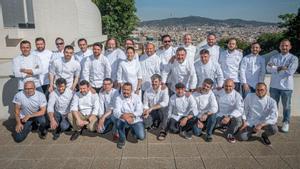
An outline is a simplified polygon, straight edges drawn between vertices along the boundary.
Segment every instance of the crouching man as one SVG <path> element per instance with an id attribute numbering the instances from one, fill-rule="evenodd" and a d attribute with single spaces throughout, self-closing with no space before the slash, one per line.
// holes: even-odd
<path id="1" fill-rule="evenodd" d="M 241 127 L 242 123 L 242 118 L 244 106 L 242 96 L 235 90 L 235 85 L 233 80 L 231 79 L 227 79 L 224 84 L 224 89 L 221 90 L 216 92 L 217 99 L 219 104 L 219 109 L 216 115 L 217 116 L 217 120 L 215 128 L 218 128 L 227 127 L 226 131 L 225 132 L 225 138 L 226 136 L 228 142 L 233 143 L 237 142 L 236 141 L 235 136 L 236 135 L 239 128 Z"/>
<path id="2" fill-rule="evenodd" d="M 30 132 L 32 128 L 32 124 L 35 123 L 38 125 L 39 133 L 40 138 L 45 139 L 46 137 L 47 132 L 45 128 L 46 124 L 46 120 L 44 115 L 45 115 L 47 103 L 46 98 L 44 94 L 36 90 L 34 81 L 27 81 L 24 85 L 24 89 L 23 91 L 19 91 L 14 97 L 13 102 L 15 105 L 15 111 L 16 125 L 15 129 L 16 133 L 15 132 L 14 138 L 16 142 L 22 142 L 27 136 Z"/>
<path id="3" fill-rule="evenodd" d="M 131 83 L 127 82 L 123 84 L 122 89 L 122 94 L 117 97 L 115 102 L 114 109 L 114 115 L 117 119 L 117 129 L 119 133 L 119 140 L 117 144 L 117 147 L 121 149 L 125 146 L 125 142 L 126 138 L 125 129 L 127 128 L 131 129 L 133 134 L 136 139 L 143 140 L 145 137 L 144 125 L 142 119 L 143 110 L 143 106 L 140 97 L 132 92 L 133 88 Z"/>
<path id="4" fill-rule="evenodd" d="M 256 93 L 251 93 L 246 96 L 244 103 L 244 108 L 246 119 L 241 129 L 240 130 L 240 139 L 244 141 L 248 140 L 252 135 L 252 134 L 260 132 L 261 130 L 265 130 L 264 131 L 261 135 L 261 139 L 264 144 L 267 145 L 271 145 L 271 143 L 268 137 L 273 135 L 277 133 L 278 129 L 277 124 L 278 113 L 276 101 L 269 96 L 265 95 L 267 94 L 267 87 L 265 83 L 258 83 L 256 86 Z"/>
<path id="5" fill-rule="evenodd" d="M 218 110 L 218 106 L 216 98 L 214 94 L 211 89 L 212 89 L 213 85 L 213 80 L 211 79 L 205 79 L 202 84 L 202 88 L 201 86 L 200 89 L 193 93 L 193 95 L 196 101 L 197 105 L 197 110 L 198 114 L 197 117 L 197 121 L 194 126 L 193 128 L 194 134 L 199 137 L 202 133 L 203 128 L 206 128 L 206 139 L 204 139 L 208 142 L 211 142 L 213 138 L 212 137 L 213 130 L 216 122 L 216 113 Z"/>
<path id="6" fill-rule="evenodd" d="M 192 130 L 194 123 L 195 125 L 195 120 L 194 116 L 196 115 L 197 111 L 196 106 L 196 102 L 193 96 L 191 95 L 187 96 L 186 92 L 186 88 L 184 84 L 182 83 L 178 83 L 175 85 L 175 89 L 176 93 L 175 94 L 171 96 L 169 105 L 168 110 L 168 115 L 169 119 L 168 124 L 168 130 L 172 133 L 178 133 L 183 137 L 187 139 L 191 139 L 192 137 Z"/>
<path id="7" fill-rule="evenodd" d="M 97 94 L 90 91 L 90 84 L 86 80 L 82 80 L 79 84 L 79 89 L 80 91 L 75 94 L 74 93 L 73 99 L 71 105 L 71 113 L 68 114 L 68 119 L 72 126 L 74 131 L 70 139 L 72 141 L 76 140 L 82 132 L 82 130 L 85 126 L 89 131 L 93 132 L 96 131 L 98 111 L 99 111 L 99 98 Z"/>
<path id="8" fill-rule="evenodd" d="M 57 140 L 59 137 L 61 132 L 65 131 L 65 130 L 69 129 L 70 125 L 68 121 L 68 113 L 70 112 L 70 108 L 71 102 L 74 92 L 69 88 L 67 88 L 67 83 L 65 79 L 61 78 L 60 78 L 56 80 L 56 84 L 57 88 L 53 91 L 50 93 L 48 105 L 47 109 L 50 122 L 50 127 L 53 131 L 54 129 L 53 136 L 53 140 Z"/>

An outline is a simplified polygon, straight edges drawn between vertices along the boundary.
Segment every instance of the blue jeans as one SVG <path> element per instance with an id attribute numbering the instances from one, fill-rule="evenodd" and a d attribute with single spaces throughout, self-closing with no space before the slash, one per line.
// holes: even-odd
<path id="1" fill-rule="evenodd" d="M 254 127 L 247 126 L 247 128 L 245 128 L 245 129 L 241 131 L 239 136 L 241 141 L 247 141 L 252 135 L 253 133 L 254 135 Z M 263 127 L 262 129 L 264 130 L 264 135 L 265 133 L 268 137 L 274 135 L 278 132 L 278 128 L 276 124 L 272 125 L 270 124 L 268 125 Z"/>
<path id="2" fill-rule="evenodd" d="M 140 140 L 143 140 L 145 137 L 144 125 L 142 121 L 140 122 L 135 123 L 133 124 L 129 124 L 126 122 L 122 120 L 118 119 L 117 120 L 116 125 L 117 123 L 117 129 L 119 133 L 119 141 L 121 142 L 125 142 L 126 139 L 125 128 L 129 128 L 133 130 L 132 131 L 136 138 Z"/>
<path id="3" fill-rule="evenodd" d="M 214 127 L 216 123 L 216 114 L 215 113 L 208 116 L 206 122 L 205 120 L 204 124 L 206 127 L 206 132 L 207 136 L 211 136 L 213 132 Z M 194 135 L 199 136 L 202 134 L 202 128 L 198 128 L 197 123 L 198 122 L 196 122 L 193 127 L 193 131 Z"/>
<path id="4" fill-rule="evenodd" d="M 62 132 L 66 130 L 70 127 L 70 124 L 67 118 L 68 118 L 66 114 L 65 116 L 60 113 L 56 112 L 55 111 L 54 116 L 55 118 L 57 123 L 59 124 L 60 129 Z"/>
<path id="5" fill-rule="evenodd" d="M 110 116 L 105 119 L 104 126 L 103 130 L 102 130 L 98 133 L 103 134 L 104 134 L 110 131 L 109 125 L 110 127 L 111 123 L 114 127 L 113 130 L 115 132 L 116 129 L 115 128 L 116 121 L 117 119 L 112 115 Z"/>
<path id="6" fill-rule="evenodd" d="M 16 142 L 22 142 L 27 137 L 30 132 L 32 128 L 32 123 L 37 123 L 39 127 L 39 131 L 42 132 L 45 130 L 46 124 L 46 119 L 44 115 L 42 116 L 31 118 L 26 122 L 25 123 L 24 125 L 23 123 L 23 130 L 21 132 L 17 133 L 15 133 L 14 138 Z"/>
<path id="7" fill-rule="evenodd" d="M 281 100 L 283 107 L 283 122 L 290 122 L 291 106 L 291 102 L 292 92 L 294 91 L 290 90 L 282 90 L 274 88 L 270 88 L 270 95 L 277 103 L 277 107 L 281 96 Z"/>

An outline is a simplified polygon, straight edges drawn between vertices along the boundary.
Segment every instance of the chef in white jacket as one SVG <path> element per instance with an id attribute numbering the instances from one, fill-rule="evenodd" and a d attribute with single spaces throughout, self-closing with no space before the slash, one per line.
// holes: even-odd
<path id="1" fill-rule="evenodd" d="M 265 130 L 264 131 L 261 135 L 261 139 L 263 143 L 267 145 L 271 145 L 271 143 L 268 137 L 273 135 L 277 133 L 278 129 L 277 125 L 278 113 L 277 104 L 275 100 L 269 96 L 267 96 L 267 86 L 265 83 L 259 82 L 256 86 L 256 93 L 252 93 L 248 94 L 244 101 L 244 113 L 246 118 L 243 125 L 240 130 L 240 136 L 241 140 L 247 140 L 251 137 L 253 133 L 257 133 L 261 131 L 261 130 Z"/>
<path id="2" fill-rule="evenodd" d="M 207 36 L 206 41 L 207 39 L 207 44 L 203 46 L 199 46 L 197 49 L 196 55 L 196 59 L 198 57 L 201 50 L 206 49 L 209 51 L 210 55 L 211 61 L 215 63 L 220 63 L 218 62 L 219 60 L 219 56 L 221 52 L 221 50 L 220 46 L 216 44 L 217 40 L 216 35 L 213 33 L 209 33 Z"/>

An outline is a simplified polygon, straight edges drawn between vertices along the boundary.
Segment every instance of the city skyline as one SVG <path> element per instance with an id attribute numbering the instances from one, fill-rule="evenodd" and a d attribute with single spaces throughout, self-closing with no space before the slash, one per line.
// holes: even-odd
<path id="1" fill-rule="evenodd" d="M 176 17 L 197 16 L 205 17 L 213 19 L 235 19 L 252 20 L 266 22 L 271 22 L 276 23 L 280 21 L 278 17 L 279 15 L 289 13 L 297 13 L 297 11 L 300 6 L 300 0 L 254 0 L 250 1 L 240 0 L 222 0 L 222 4 L 219 0 L 204 1 L 198 0 L 166 0 L 162 1 L 154 0 L 150 1 L 146 0 L 136 0 L 137 14 L 141 21 L 155 20 L 159 19 L 163 19 Z"/>

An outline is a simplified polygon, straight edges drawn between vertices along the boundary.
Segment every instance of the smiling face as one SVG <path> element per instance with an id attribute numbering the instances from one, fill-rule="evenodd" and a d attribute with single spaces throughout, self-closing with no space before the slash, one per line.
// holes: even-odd
<path id="1" fill-rule="evenodd" d="M 212 46 L 216 44 L 216 37 L 214 35 L 211 35 L 207 36 L 207 44 L 210 46 Z"/>
<path id="2" fill-rule="evenodd" d="M 257 85 L 256 88 L 256 95 L 260 98 L 264 98 L 262 97 L 266 96 L 267 92 L 267 89 L 265 85 L 261 84 L 259 85 Z"/>
<path id="3" fill-rule="evenodd" d="M 65 92 L 66 86 L 63 82 L 61 85 L 60 83 L 57 87 L 58 92 L 61 94 L 63 94 Z"/>
<path id="4" fill-rule="evenodd" d="M 104 80 L 103 83 L 103 88 L 105 92 L 108 92 L 112 90 L 113 84 L 112 82 L 108 80 Z"/>
<path id="5" fill-rule="evenodd" d="M 176 59 L 179 63 L 183 63 L 186 57 L 186 52 L 184 50 L 180 50 L 176 52 Z"/>
<path id="6" fill-rule="evenodd" d="M 93 53 L 95 57 L 96 55 L 96 57 L 101 55 L 102 50 L 101 47 L 94 45 L 93 48 Z"/>
<path id="7" fill-rule="evenodd" d="M 82 40 L 78 42 L 78 45 L 80 49 L 82 52 L 86 52 L 88 47 L 87 42 L 84 40 Z"/>
<path id="8" fill-rule="evenodd" d="M 25 82 L 24 87 L 24 92 L 27 97 L 32 96 L 35 94 L 35 84 L 31 81 L 27 81 L 29 82 Z"/>
<path id="9" fill-rule="evenodd" d="M 260 45 L 256 43 L 251 46 L 251 50 L 252 54 L 257 55 L 258 55 L 261 50 Z"/>
<path id="10" fill-rule="evenodd" d="M 127 58 L 127 60 L 132 61 L 135 55 L 135 51 L 133 50 L 134 49 L 128 48 L 126 52 Z"/>
<path id="11" fill-rule="evenodd" d="M 192 44 L 192 39 L 191 35 L 187 34 L 188 35 L 185 35 L 183 40 L 185 45 L 188 46 Z"/>
<path id="12" fill-rule="evenodd" d="M 155 48 L 154 44 L 150 43 L 148 45 L 147 43 L 146 49 L 147 50 L 145 50 L 147 55 L 150 56 L 152 56 L 155 52 Z"/>
<path id="13" fill-rule="evenodd" d="M 202 63 L 205 64 L 207 64 L 209 62 L 210 56 L 208 53 L 202 53 L 204 54 L 200 54 L 200 58 Z"/>
<path id="14" fill-rule="evenodd" d="M 20 45 L 20 49 L 23 56 L 27 56 L 30 55 L 31 47 L 30 43 L 24 43 Z"/>
<path id="15" fill-rule="evenodd" d="M 227 80 L 226 80 L 224 85 L 224 89 L 227 94 L 231 93 L 234 89 L 235 87 L 234 81 L 229 79 Z"/>
<path id="16" fill-rule="evenodd" d="M 90 90 L 90 87 L 87 85 L 80 85 L 79 88 L 80 93 L 83 95 L 87 95 Z"/>
<path id="17" fill-rule="evenodd" d="M 64 45 L 64 41 L 60 39 L 57 39 L 55 43 L 58 50 L 59 51 L 63 51 L 65 46 Z"/>
<path id="18" fill-rule="evenodd" d="M 209 84 L 204 82 L 202 85 L 202 91 L 203 93 L 207 93 L 211 90 L 212 86 L 212 85 Z"/>
<path id="19" fill-rule="evenodd" d="M 185 94 L 185 88 L 176 88 L 175 91 L 177 96 L 179 97 L 183 97 Z"/>
<path id="20" fill-rule="evenodd" d="M 64 50 L 64 57 L 66 61 L 72 60 L 71 59 L 74 53 L 74 50 L 67 48 L 68 49 Z"/>
<path id="21" fill-rule="evenodd" d="M 155 79 L 153 80 L 152 81 L 152 88 L 155 90 L 159 89 L 161 82 L 159 79 Z"/>
<path id="22" fill-rule="evenodd" d="M 107 43 L 107 46 L 108 50 L 114 50 L 116 47 L 116 41 L 114 39 L 110 39 Z"/>
<path id="23" fill-rule="evenodd" d="M 45 42 L 43 40 L 39 40 L 35 42 L 36 47 L 37 51 L 41 52 L 44 51 L 45 47 Z"/>
<path id="24" fill-rule="evenodd" d="M 122 88 L 122 93 L 125 98 L 127 98 L 131 97 L 132 90 L 132 86 L 128 85 L 123 85 Z"/>
<path id="25" fill-rule="evenodd" d="M 280 47 L 279 47 L 282 54 L 284 55 L 288 53 L 289 53 L 289 52 L 292 47 L 290 41 L 286 40 L 284 42 L 283 40 L 280 44 Z"/>
<path id="26" fill-rule="evenodd" d="M 171 45 L 171 38 L 167 36 L 163 38 L 163 45 L 165 49 L 168 49 Z"/>
<path id="27" fill-rule="evenodd" d="M 229 51 L 234 51 L 237 47 L 237 43 L 235 39 L 231 39 L 231 41 L 230 39 L 227 45 Z"/>

